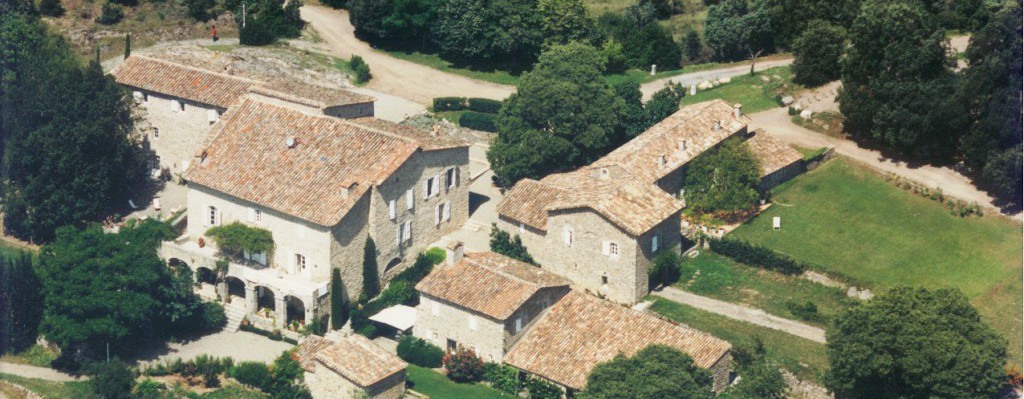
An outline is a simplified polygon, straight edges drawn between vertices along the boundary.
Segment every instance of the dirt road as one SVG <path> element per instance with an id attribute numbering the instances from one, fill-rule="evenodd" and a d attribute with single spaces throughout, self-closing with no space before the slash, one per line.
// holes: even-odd
<path id="1" fill-rule="evenodd" d="M 302 18 L 324 39 L 335 56 L 347 58 L 354 54 L 360 55 L 369 65 L 373 78 L 366 87 L 377 91 L 411 100 L 424 105 L 429 105 L 434 97 L 449 96 L 478 97 L 497 99 L 503 99 L 515 91 L 514 87 L 481 81 L 443 72 L 426 66 L 395 58 L 381 51 L 372 48 L 366 43 L 356 38 L 346 10 L 338 10 L 312 5 L 304 5 L 301 9 Z"/>
<path id="2" fill-rule="evenodd" d="M 748 62 L 744 64 L 717 69 L 688 73 L 660 79 L 641 85 L 641 91 L 645 100 L 649 99 L 655 92 L 665 87 L 667 82 L 679 83 L 688 88 L 692 85 L 696 85 L 707 80 L 714 80 L 719 78 L 739 76 L 750 72 L 750 66 Z M 792 57 L 783 59 L 762 61 L 755 63 L 755 71 L 759 72 L 768 69 L 776 67 L 790 65 L 793 61 Z"/>
<path id="3" fill-rule="evenodd" d="M 751 128 L 762 128 L 791 144 L 812 148 L 834 146 L 838 153 L 883 171 L 890 172 L 921 183 L 929 187 L 940 187 L 945 194 L 994 209 L 998 209 L 989 195 L 977 189 L 968 178 L 948 167 L 939 167 L 927 165 L 911 166 L 905 162 L 885 157 L 878 151 L 862 148 L 852 141 L 824 135 L 804 128 L 792 123 L 786 109 L 778 108 L 749 115 L 752 119 Z M 1014 218 L 1020 219 L 1022 215 L 1018 214 Z"/>

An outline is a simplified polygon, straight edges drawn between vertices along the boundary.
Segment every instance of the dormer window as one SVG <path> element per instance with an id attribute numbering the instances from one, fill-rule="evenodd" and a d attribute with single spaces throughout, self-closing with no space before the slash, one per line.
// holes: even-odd
<path id="1" fill-rule="evenodd" d="M 666 157 L 663 155 L 659 156 L 658 157 L 658 163 L 659 167 L 665 167 L 666 165 Z"/>

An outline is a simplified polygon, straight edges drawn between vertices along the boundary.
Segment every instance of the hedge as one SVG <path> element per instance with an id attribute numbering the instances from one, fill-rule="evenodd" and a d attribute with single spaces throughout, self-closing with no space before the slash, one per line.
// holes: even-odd
<path id="1" fill-rule="evenodd" d="M 472 111 L 493 114 L 497 114 L 502 106 L 502 102 L 501 101 L 483 98 L 468 98 L 468 109 Z"/>
<path id="2" fill-rule="evenodd" d="M 239 328 L 242 331 L 249 332 L 264 336 L 272 340 L 277 341 L 282 341 L 294 345 L 298 345 L 298 342 L 295 340 L 284 336 L 278 331 L 273 332 L 260 329 L 251 325 L 241 324 Z"/>
<path id="3" fill-rule="evenodd" d="M 244 385 L 263 390 L 271 385 L 272 381 L 272 377 L 269 369 L 266 364 L 252 361 L 242 362 L 229 370 L 229 376 Z"/>
<path id="4" fill-rule="evenodd" d="M 440 348 L 422 339 L 410 336 L 405 336 L 399 342 L 397 348 L 397 355 L 402 359 L 409 363 L 419 366 L 429 368 L 436 368 L 441 367 L 444 351 Z"/>
<path id="5" fill-rule="evenodd" d="M 802 274 L 808 268 L 807 264 L 795 260 L 785 255 L 776 252 L 768 248 L 738 240 L 726 239 L 719 240 L 711 240 L 711 249 L 715 252 L 732 259 L 740 263 L 775 271 L 785 274 L 792 275 L 797 275 Z"/>
<path id="6" fill-rule="evenodd" d="M 488 132 L 498 132 L 495 123 L 495 116 L 496 115 L 472 111 L 467 111 L 461 115 L 458 122 L 461 126 L 472 129 Z"/>
<path id="7" fill-rule="evenodd" d="M 463 97 L 439 97 L 433 99 L 433 109 L 435 112 L 452 111 L 457 111 L 466 109 L 466 105 L 467 99 Z"/>

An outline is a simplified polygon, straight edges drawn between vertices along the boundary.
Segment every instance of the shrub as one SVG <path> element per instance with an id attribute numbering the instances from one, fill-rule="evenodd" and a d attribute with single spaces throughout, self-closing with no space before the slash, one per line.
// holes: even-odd
<path id="1" fill-rule="evenodd" d="M 490 238 L 489 245 L 491 250 L 496 253 L 534 265 L 538 265 L 528 252 L 526 247 L 522 243 L 521 239 L 518 235 L 513 237 L 508 233 L 498 228 L 496 224 L 492 224 L 492 230 L 490 233 Z"/>
<path id="2" fill-rule="evenodd" d="M 201 374 L 203 375 L 204 385 L 207 388 L 215 388 L 220 386 L 220 380 L 218 374 L 213 369 L 209 369 L 202 373 Z"/>
<path id="3" fill-rule="evenodd" d="M 199 329 L 203 331 L 210 331 L 217 330 L 224 327 L 227 323 L 227 317 L 223 305 L 215 302 L 204 302 L 202 306 L 201 316 L 202 318 L 201 322 L 202 324 Z"/>
<path id="4" fill-rule="evenodd" d="M 214 0 L 185 0 L 188 15 L 196 21 L 204 22 L 210 19 L 211 16 L 209 11 L 214 5 Z"/>
<path id="5" fill-rule="evenodd" d="M 166 384 L 147 378 L 136 384 L 135 391 L 133 395 L 134 399 L 158 399 L 165 398 Z"/>
<path id="6" fill-rule="evenodd" d="M 491 114 L 497 114 L 502 106 L 502 101 L 483 98 L 468 98 L 468 109 L 472 111 Z"/>
<path id="7" fill-rule="evenodd" d="M 529 392 L 530 399 L 560 399 L 562 396 L 562 390 L 554 384 L 539 378 L 533 377 L 528 380 L 526 385 Z"/>
<path id="8" fill-rule="evenodd" d="M 484 366 L 483 380 L 491 383 L 492 387 L 500 391 L 508 393 L 512 395 L 517 395 L 521 389 L 518 370 L 510 366 L 494 363 L 486 363 Z"/>
<path id="9" fill-rule="evenodd" d="M 791 313 L 801 319 L 807 321 L 811 321 L 820 322 L 824 320 L 823 316 L 819 314 L 816 305 L 812 302 L 808 301 L 801 304 L 793 301 L 787 301 L 786 306 Z"/>
<path id="10" fill-rule="evenodd" d="M 458 122 L 460 126 L 486 132 L 497 132 L 497 128 L 495 124 L 495 120 L 496 118 L 494 114 L 483 113 L 472 111 L 467 111 L 461 115 Z"/>
<path id="11" fill-rule="evenodd" d="M 724 397 L 731 399 L 733 398 L 740 399 L 752 398 L 763 399 L 781 399 L 785 397 L 786 385 L 778 366 L 766 360 L 761 359 L 738 370 L 741 377 L 741 380 L 728 390 L 728 394 Z"/>
<path id="12" fill-rule="evenodd" d="M 239 33 L 239 41 L 241 45 L 259 46 L 268 45 L 273 43 L 276 41 L 276 37 L 269 27 L 262 23 L 254 19 L 250 19 L 245 26 Z"/>
<path id="13" fill-rule="evenodd" d="M 800 262 L 765 247 L 736 240 L 729 239 L 713 240 L 711 242 L 711 249 L 715 252 L 732 259 L 740 263 L 775 271 L 785 274 L 792 275 L 798 275 L 804 272 L 808 268 L 806 264 Z"/>
<path id="14" fill-rule="evenodd" d="M 60 0 L 41 0 L 39 7 L 39 12 L 43 15 L 53 17 L 60 17 L 65 13 L 65 9 L 62 5 Z"/>
<path id="15" fill-rule="evenodd" d="M 443 357 L 442 362 L 446 370 L 447 375 L 452 381 L 461 383 L 470 382 L 476 382 L 481 380 L 483 373 L 483 362 L 472 350 L 460 346 L 454 353 L 449 353 Z"/>
<path id="16" fill-rule="evenodd" d="M 437 252 L 431 254 L 429 250 L 427 253 L 418 255 L 412 267 L 409 268 L 396 275 L 392 281 L 392 283 L 399 281 L 404 281 L 412 283 L 414 285 L 420 281 L 432 271 L 434 265 L 440 263 L 440 261 L 436 261 L 437 257 Z M 441 262 L 446 258 L 442 249 Z"/>
<path id="17" fill-rule="evenodd" d="M 434 112 L 453 111 L 457 111 L 466 109 L 466 103 L 467 99 L 462 97 L 439 97 L 433 99 L 433 108 Z"/>
<path id="18" fill-rule="evenodd" d="M 112 399 L 127 399 L 131 397 L 132 392 L 135 382 L 135 376 L 127 364 L 116 359 L 109 362 L 95 364 L 91 370 L 92 377 L 89 382 L 96 394 L 103 398 Z"/>
<path id="19" fill-rule="evenodd" d="M 649 273 L 649 289 L 662 285 L 668 286 L 678 281 L 681 275 L 681 259 L 676 251 L 669 250 L 664 251 L 655 258 Z"/>
<path id="20" fill-rule="evenodd" d="M 240 383 L 248 386 L 262 390 L 270 386 L 272 378 L 269 368 L 265 364 L 257 362 L 248 361 L 242 362 L 231 369 L 229 375 Z"/>
<path id="21" fill-rule="evenodd" d="M 106 25 L 112 25 L 120 22 L 123 18 L 123 11 L 121 7 L 108 1 L 101 7 L 101 15 L 94 20 L 98 23 Z"/>
<path id="22" fill-rule="evenodd" d="M 369 81 L 372 77 L 369 66 L 363 59 L 363 58 L 357 55 L 353 55 L 350 61 L 350 65 L 355 74 L 354 78 L 357 84 L 361 84 Z"/>
<path id="23" fill-rule="evenodd" d="M 220 251 L 226 254 L 239 258 L 243 257 L 246 252 L 250 254 L 261 253 L 268 253 L 274 249 L 274 242 L 272 234 L 269 230 L 248 226 L 239 222 L 234 222 L 227 225 L 218 226 L 208 229 L 205 234 L 211 238 L 217 245 Z"/>
<path id="24" fill-rule="evenodd" d="M 431 247 L 423 254 L 429 262 L 433 265 L 437 265 L 446 260 L 447 255 L 445 250 L 437 247 Z M 416 259 L 419 261 L 419 258 Z"/>
<path id="25" fill-rule="evenodd" d="M 444 353 L 442 349 L 437 347 L 422 339 L 410 336 L 405 336 L 399 342 L 397 349 L 397 355 L 407 362 L 418 366 L 430 368 L 436 368 L 441 366 Z"/>

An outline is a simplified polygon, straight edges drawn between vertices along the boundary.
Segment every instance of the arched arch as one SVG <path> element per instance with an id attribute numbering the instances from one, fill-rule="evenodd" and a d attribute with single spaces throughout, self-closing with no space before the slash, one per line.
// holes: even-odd
<path id="1" fill-rule="evenodd" d="M 389 261 L 384 270 L 384 272 L 387 272 L 396 267 L 401 263 L 402 259 L 397 257 Z"/>
<path id="2" fill-rule="evenodd" d="M 268 287 L 262 286 L 256 286 L 257 304 L 257 309 L 270 309 L 271 311 L 275 311 L 276 305 L 276 299 L 274 291 Z"/>
<path id="3" fill-rule="evenodd" d="M 228 276 L 224 279 L 227 286 L 228 295 L 232 297 L 237 297 L 243 300 L 246 296 L 245 291 L 245 282 L 239 278 L 231 276 Z"/>
<path id="4" fill-rule="evenodd" d="M 200 266 L 196 268 L 196 272 L 195 276 L 197 283 L 208 284 L 216 284 L 216 276 L 214 272 L 209 268 Z"/>
<path id="5" fill-rule="evenodd" d="M 305 305 L 302 300 L 290 295 L 285 296 L 286 312 L 286 322 L 290 324 L 293 320 L 305 324 Z"/>

